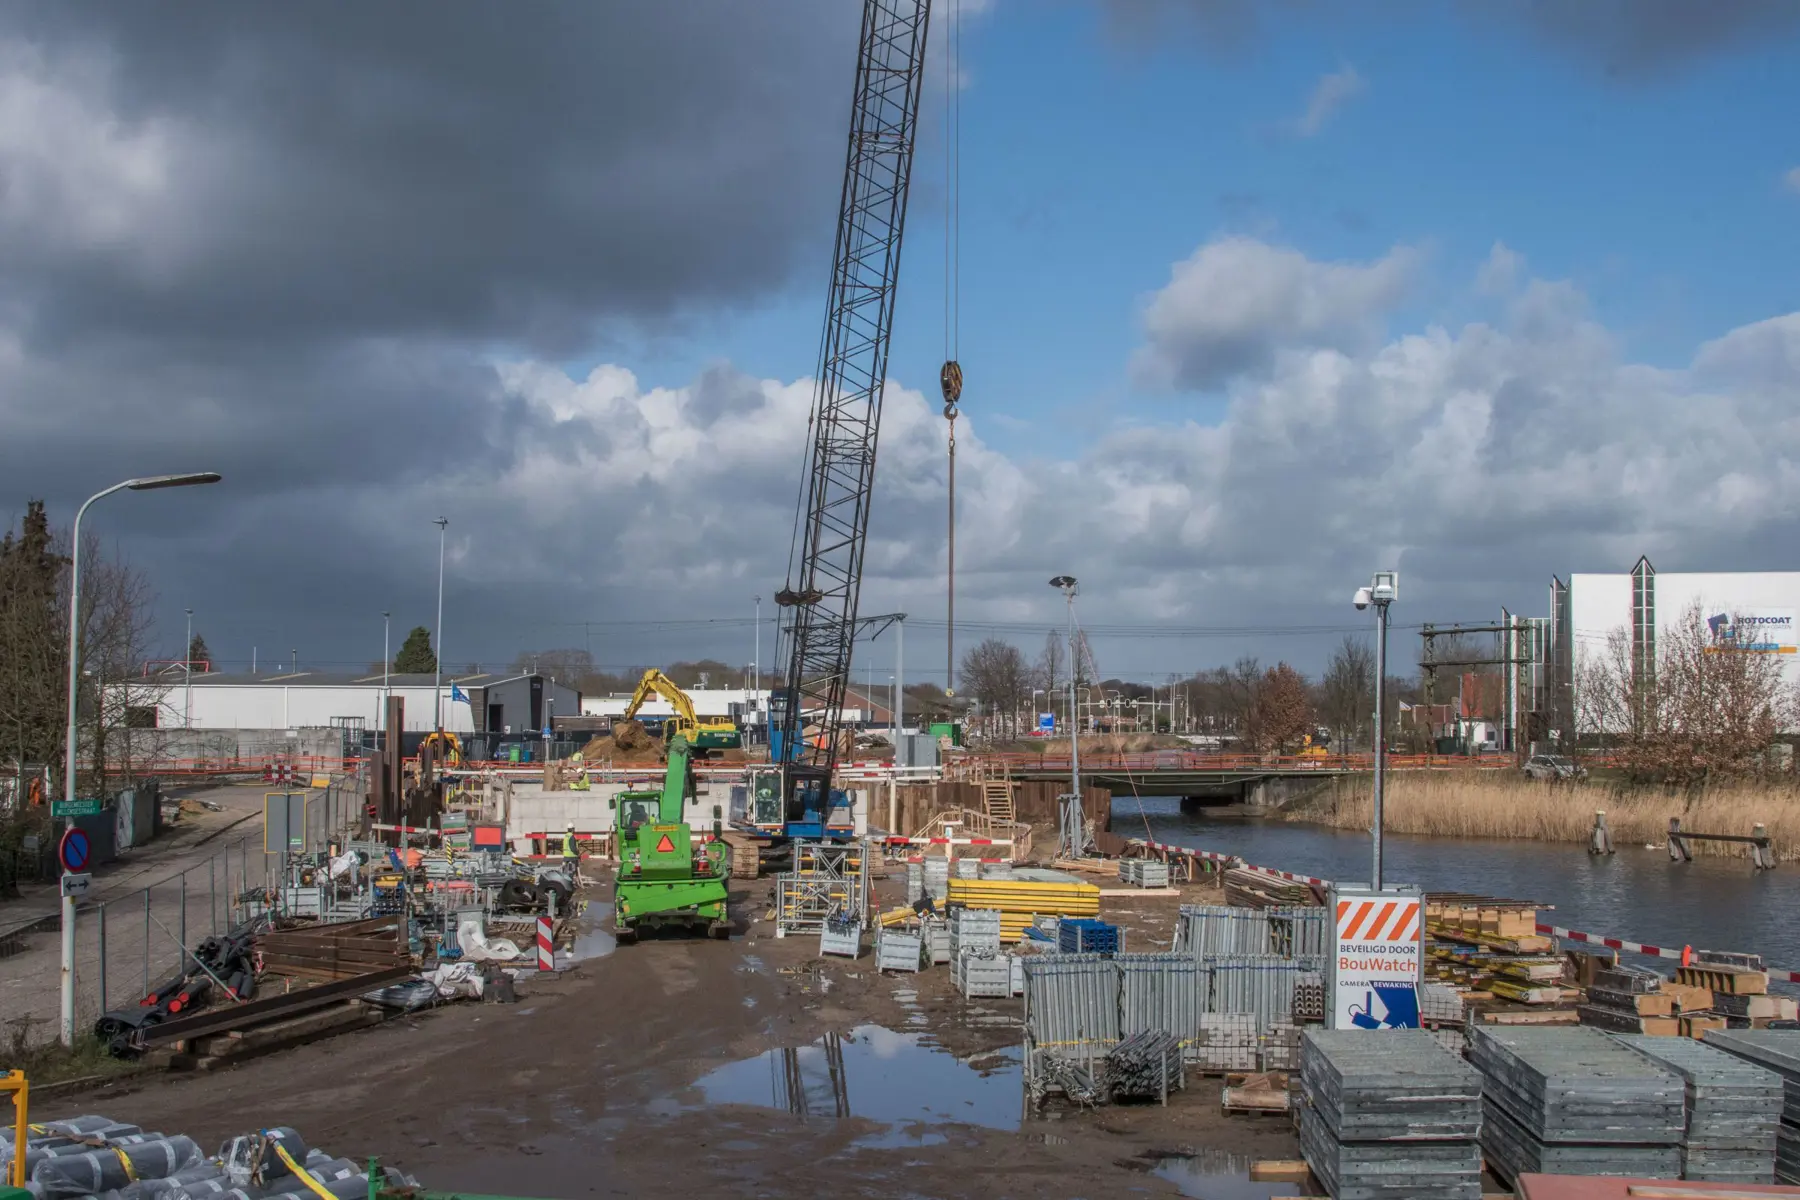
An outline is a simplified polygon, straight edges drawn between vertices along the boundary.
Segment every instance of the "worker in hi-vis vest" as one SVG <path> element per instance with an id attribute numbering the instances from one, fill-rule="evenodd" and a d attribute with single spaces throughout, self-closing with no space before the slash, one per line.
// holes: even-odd
<path id="1" fill-rule="evenodd" d="M 562 853 L 566 867 L 572 872 L 578 868 L 578 852 L 576 844 L 575 829 L 573 821 L 567 824 L 562 842 Z"/>

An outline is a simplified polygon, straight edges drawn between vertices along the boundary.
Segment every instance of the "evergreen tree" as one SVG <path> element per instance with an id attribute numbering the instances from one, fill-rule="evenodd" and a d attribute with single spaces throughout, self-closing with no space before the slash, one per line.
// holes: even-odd
<path id="1" fill-rule="evenodd" d="M 210 670 L 211 655 L 202 635 L 196 633 L 191 640 L 187 653 L 187 661 L 190 669 Z"/>
<path id="2" fill-rule="evenodd" d="M 0 541 L 0 745 L 7 756 L 29 762 L 50 762 L 60 758 L 66 696 L 66 599 L 59 593 L 66 560 L 58 550 L 42 501 L 31 501 L 16 534 L 10 529 Z"/>
<path id="3" fill-rule="evenodd" d="M 431 674 L 437 670 L 437 658 L 431 645 L 431 634 L 425 626 L 413 627 L 407 636 L 394 661 L 394 669 L 397 673 L 410 674 Z"/>

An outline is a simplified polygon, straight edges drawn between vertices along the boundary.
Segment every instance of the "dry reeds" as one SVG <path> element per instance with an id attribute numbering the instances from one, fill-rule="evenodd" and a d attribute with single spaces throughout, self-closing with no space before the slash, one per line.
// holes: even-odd
<path id="1" fill-rule="evenodd" d="M 1661 845 L 1666 843 L 1669 817 L 1680 816 L 1685 829 L 1700 833 L 1747 835 L 1762 823 L 1780 859 L 1800 859 L 1800 790 L 1766 784 L 1731 784 L 1709 789 L 1691 798 L 1684 791 L 1647 788 L 1624 790 L 1600 784 L 1543 783 L 1508 775 L 1465 772 L 1397 771 L 1389 774 L 1384 796 L 1384 827 L 1388 832 L 1434 836 L 1587 842 L 1598 810 L 1604 810 L 1615 845 Z M 1318 822 L 1341 828 L 1368 828 L 1372 814 L 1372 780 L 1366 775 L 1338 781 L 1331 790 L 1284 813 L 1288 820 Z M 1693 842 L 1695 853 L 1743 855 L 1744 845 Z"/>

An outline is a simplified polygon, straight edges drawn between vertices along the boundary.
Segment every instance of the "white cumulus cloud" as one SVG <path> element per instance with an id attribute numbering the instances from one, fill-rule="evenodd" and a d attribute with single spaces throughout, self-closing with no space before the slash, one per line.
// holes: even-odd
<path id="1" fill-rule="evenodd" d="M 1313 261 L 1298 251 L 1248 237 L 1232 236 L 1209 242 L 1173 268 L 1169 283 L 1150 298 L 1143 315 L 1145 342 L 1132 363 L 1136 379 L 1147 386 L 1199 389 L 1214 387 L 1238 375 L 1265 369 L 1284 348 L 1319 346 L 1350 350 L 1365 346 L 1378 337 L 1386 314 L 1403 296 L 1417 260 L 1417 252 L 1404 246 L 1371 263 Z"/>
<path id="2" fill-rule="evenodd" d="M 1316 82 L 1305 110 L 1292 124 L 1293 131 L 1301 137 L 1314 137 L 1322 131 L 1339 109 L 1366 90 L 1366 82 L 1352 66 L 1346 64 L 1337 71 L 1325 74 Z"/>

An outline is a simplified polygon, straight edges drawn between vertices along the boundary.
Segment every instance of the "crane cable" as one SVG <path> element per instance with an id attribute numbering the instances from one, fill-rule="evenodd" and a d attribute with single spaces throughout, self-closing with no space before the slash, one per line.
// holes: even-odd
<path id="1" fill-rule="evenodd" d="M 945 173 L 944 363 L 939 374 L 947 426 L 948 484 L 947 539 L 946 696 L 954 696 L 955 588 L 955 480 L 956 450 L 955 427 L 963 385 L 962 370 L 958 361 L 960 304 L 960 89 L 958 82 L 961 37 L 960 0 L 951 0 L 946 46 L 944 119 Z"/>

